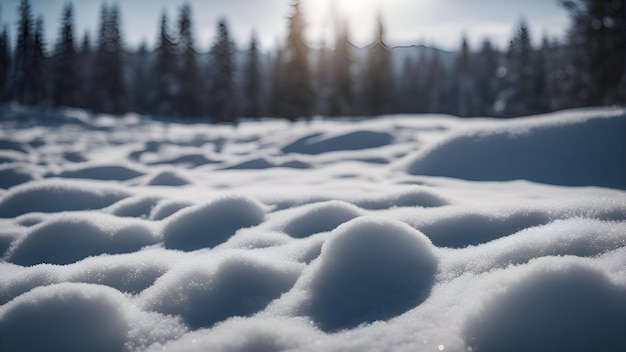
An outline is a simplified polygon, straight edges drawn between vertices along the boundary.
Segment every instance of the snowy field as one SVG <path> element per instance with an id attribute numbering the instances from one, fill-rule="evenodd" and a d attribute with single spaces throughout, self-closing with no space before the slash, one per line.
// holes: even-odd
<path id="1" fill-rule="evenodd" d="M 91 116 L 80 110 L 38 114 L 13 106 L 1 106 L 0 141 L 0 351 L 451 351 L 625 351 L 626 339 L 626 111 L 612 108 L 574 110 L 512 120 L 466 119 L 438 115 L 398 116 L 368 120 L 315 120 L 291 124 L 281 120 L 242 122 L 238 127 L 163 122 L 138 116 Z"/>

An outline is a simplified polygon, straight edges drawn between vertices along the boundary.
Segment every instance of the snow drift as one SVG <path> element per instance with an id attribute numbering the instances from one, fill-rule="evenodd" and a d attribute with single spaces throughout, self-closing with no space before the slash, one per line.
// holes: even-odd
<path id="1" fill-rule="evenodd" d="M 427 351 L 622 351 L 626 346 L 626 181 L 625 110 L 608 108 L 575 110 L 513 120 L 461 119 L 449 116 L 392 116 L 369 120 L 244 121 L 236 127 L 157 121 L 139 116 L 92 116 L 79 110 L 40 113 L 6 106 L 0 128 L 0 350 L 179 351 Z"/>

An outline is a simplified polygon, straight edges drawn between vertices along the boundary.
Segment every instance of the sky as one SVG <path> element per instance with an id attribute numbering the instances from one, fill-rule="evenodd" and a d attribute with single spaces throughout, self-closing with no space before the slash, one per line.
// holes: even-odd
<path id="1" fill-rule="evenodd" d="M 559 5 L 558 0 L 345 0 L 302 0 L 302 8 L 307 18 L 306 34 L 311 45 L 319 45 L 324 37 L 332 38 L 333 14 L 348 20 L 351 40 L 358 46 L 366 46 L 374 38 L 377 13 L 381 12 L 386 30 L 386 39 L 392 45 L 426 44 L 450 51 L 459 49 L 462 36 L 466 35 L 471 45 L 477 48 L 487 36 L 497 47 L 504 48 L 514 33 L 514 29 L 522 18 L 529 24 L 532 42 L 539 44 L 543 35 L 561 39 L 569 24 L 567 12 Z M 248 45 L 251 33 L 255 32 L 263 48 L 268 49 L 285 40 L 287 29 L 287 18 L 291 11 L 290 0 L 187 0 L 194 11 L 193 21 L 196 45 L 199 50 L 207 50 L 214 42 L 218 19 L 227 18 L 230 32 L 239 47 L 243 48 Z M 122 18 L 122 30 L 127 46 L 136 47 L 143 41 L 153 46 L 157 38 L 160 15 L 164 9 L 169 17 L 170 25 L 174 24 L 184 0 L 108 0 L 109 3 L 119 2 Z M 56 41 L 62 9 L 66 0 L 31 0 L 34 14 L 44 16 L 46 37 L 49 46 Z M 103 0 L 74 0 L 76 18 L 75 23 L 79 37 L 87 30 L 94 39 L 97 30 L 99 9 Z M 2 0 L 0 18 L 3 23 L 8 25 L 11 36 L 15 37 L 19 0 Z"/>

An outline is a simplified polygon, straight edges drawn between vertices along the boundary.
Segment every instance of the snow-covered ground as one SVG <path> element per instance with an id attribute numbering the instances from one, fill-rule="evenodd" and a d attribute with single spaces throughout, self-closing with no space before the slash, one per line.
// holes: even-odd
<path id="1" fill-rule="evenodd" d="M 139 116 L 91 116 L 80 110 L 38 114 L 13 106 L 3 106 L 0 127 L 0 351 L 122 351 L 127 350 L 250 351 L 625 351 L 626 337 L 626 111 L 612 108 L 575 110 L 513 120 L 461 119 L 448 116 L 396 116 L 367 120 L 315 120 L 293 124 L 275 120 L 242 122 L 238 127 L 156 121 Z"/>

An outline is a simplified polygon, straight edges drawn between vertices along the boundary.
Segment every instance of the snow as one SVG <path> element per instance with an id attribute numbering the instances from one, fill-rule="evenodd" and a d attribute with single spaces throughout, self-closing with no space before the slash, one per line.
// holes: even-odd
<path id="1" fill-rule="evenodd" d="M 242 121 L 237 127 L 150 119 L 142 116 L 94 116 L 77 109 L 41 113 L 7 104 L 0 112 L 0 239 L 0 350 L 187 351 L 413 351 L 418 350 L 449 351 L 622 351 L 626 346 L 626 110 L 617 108 L 580 109 L 510 120 L 464 119 L 442 115 L 403 115 L 347 120 L 315 119 L 293 123 L 275 120 Z"/>

